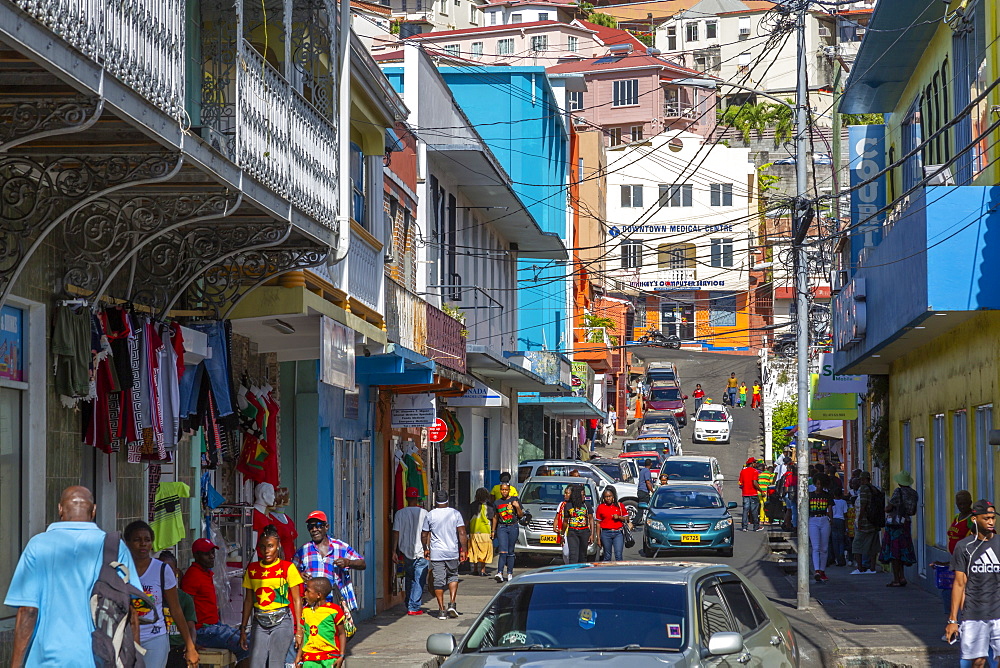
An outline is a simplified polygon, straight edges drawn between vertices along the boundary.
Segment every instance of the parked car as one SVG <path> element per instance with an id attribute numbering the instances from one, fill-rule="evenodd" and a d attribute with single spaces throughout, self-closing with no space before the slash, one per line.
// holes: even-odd
<path id="1" fill-rule="evenodd" d="M 715 487 L 720 494 L 722 493 L 724 478 L 717 458 L 709 456 L 686 456 L 669 457 L 663 463 L 662 470 L 667 473 L 671 484 L 675 482 L 711 485 Z"/>
<path id="2" fill-rule="evenodd" d="M 651 451 L 637 451 L 619 454 L 619 458 L 634 461 L 637 469 L 641 467 L 642 462 L 649 460 L 653 461 L 650 470 L 653 475 L 657 477 L 661 463 L 668 457 L 662 453 L 650 450 Z"/>
<path id="3" fill-rule="evenodd" d="M 636 484 L 637 471 L 631 461 L 624 459 L 611 459 L 601 458 L 599 459 L 591 459 L 588 463 L 599 468 L 612 479 L 615 483 Z"/>
<path id="4" fill-rule="evenodd" d="M 656 431 L 662 431 L 665 426 L 669 425 L 679 436 L 681 428 L 679 420 L 673 411 L 667 410 L 650 410 L 645 412 L 641 420 L 638 431 L 639 435 Z"/>
<path id="5" fill-rule="evenodd" d="M 729 411 L 723 406 L 716 404 L 708 404 L 702 406 L 695 416 L 692 443 L 707 442 L 720 442 L 728 444 L 730 442 L 733 419 Z"/>
<path id="6" fill-rule="evenodd" d="M 665 561 L 661 562 L 628 562 L 546 567 L 522 574 L 504 585 L 485 608 L 459 642 L 453 634 L 439 633 L 427 637 L 426 650 L 433 655 L 449 657 L 441 668 L 481 668 L 522 665 L 560 667 L 599 665 L 603 668 L 701 668 L 745 665 L 770 668 L 796 668 L 800 661 L 795 633 L 783 613 L 737 570 L 723 565 Z"/>
<path id="7" fill-rule="evenodd" d="M 687 423 L 687 414 L 685 401 L 688 397 L 682 391 L 679 385 L 673 381 L 658 381 L 651 384 L 646 393 L 646 404 L 647 410 L 666 411 L 672 411 L 678 422 L 678 426 L 683 428 Z"/>
<path id="8" fill-rule="evenodd" d="M 561 540 L 554 527 L 554 521 L 559 504 L 564 500 L 564 491 L 567 486 L 575 484 L 584 484 L 585 500 L 594 508 L 600 501 L 598 486 L 593 480 L 586 478 L 563 476 L 540 476 L 529 478 L 521 487 L 518 498 L 526 512 L 531 513 L 531 519 L 527 524 L 520 527 L 515 552 L 528 555 L 555 557 L 562 554 Z M 597 556 L 597 544 L 590 544 L 587 550 L 588 560 Z"/>
<path id="9" fill-rule="evenodd" d="M 630 452 L 649 451 L 656 451 L 663 454 L 667 454 L 671 455 L 682 454 L 680 441 L 672 434 L 653 434 L 634 439 L 630 439 L 623 442 L 622 450 L 622 454 L 626 454 Z"/>
<path id="10" fill-rule="evenodd" d="M 676 364 L 672 362 L 650 362 L 647 366 L 645 380 L 645 384 L 648 386 L 655 382 L 663 381 L 667 381 L 679 383 L 679 379 Z"/>
<path id="11" fill-rule="evenodd" d="M 727 558 L 733 556 L 734 536 L 734 522 L 728 510 L 737 506 L 735 502 L 725 503 L 721 495 L 715 488 L 700 484 L 671 483 L 657 488 L 650 499 L 649 510 L 646 516 L 642 548 L 644 556 L 654 557 L 664 550 L 701 550 L 714 549 Z"/>
<path id="12" fill-rule="evenodd" d="M 634 517 L 638 506 L 636 484 L 617 482 L 599 467 L 591 463 L 578 460 L 553 460 L 529 460 L 520 463 L 518 470 L 518 477 L 519 483 L 529 478 L 538 476 L 540 470 L 544 467 L 549 475 L 562 476 L 568 476 L 573 469 L 577 470 L 582 477 L 590 479 L 596 483 L 599 493 L 603 492 L 604 488 L 609 485 L 613 486 L 620 501 L 625 505 L 630 517 Z"/>

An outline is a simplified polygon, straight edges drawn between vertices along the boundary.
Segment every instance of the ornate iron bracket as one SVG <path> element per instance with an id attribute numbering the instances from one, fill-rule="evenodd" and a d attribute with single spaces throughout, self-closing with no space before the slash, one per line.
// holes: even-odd
<path id="1" fill-rule="evenodd" d="M 192 285 L 190 290 L 191 302 L 199 304 L 203 308 L 214 308 L 219 317 L 227 317 L 243 298 L 257 287 L 278 276 L 291 271 L 319 266 L 325 263 L 331 251 L 330 247 L 304 246 L 300 247 L 279 247 L 244 250 L 219 263 L 207 268 Z"/>
<path id="2" fill-rule="evenodd" d="M 74 213 L 97 199 L 129 187 L 169 181 L 181 168 L 184 160 L 180 153 L 159 154 L 137 154 L 62 156 L 40 159 L 24 156 L 0 156 L 0 307 L 5 303 L 18 277 L 33 255 L 49 234 Z"/>
<path id="3" fill-rule="evenodd" d="M 0 98 L 0 153 L 8 151 L 12 147 L 42 138 L 82 131 L 93 125 L 101 115 L 104 107 L 104 97 L 81 97 L 62 98 Z"/>
<path id="4" fill-rule="evenodd" d="M 93 203 L 76 214 L 64 227 L 67 247 L 80 247 L 82 257 L 68 268 L 66 283 L 96 290 L 95 298 L 99 299 L 106 293 L 115 277 L 144 247 L 165 235 L 187 226 L 228 217 L 238 209 L 242 201 L 242 193 L 218 192 L 189 195 L 174 194 L 164 195 L 141 194 L 128 198 L 113 217 L 97 215 L 95 220 L 91 219 L 89 209 L 105 205 L 108 198 Z M 113 263 L 113 267 L 105 273 L 104 268 Z M 131 294 L 131 280 L 127 292 Z"/>
<path id="5" fill-rule="evenodd" d="M 276 222 L 268 223 L 236 223 L 202 224 L 186 227 L 161 236 L 142 247 L 136 256 L 135 291 L 131 296 L 132 301 L 146 305 L 164 315 L 174 305 L 172 297 L 179 286 L 188 285 L 208 266 L 234 255 L 245 249 L 280 244 L 291 232 L 289 224 Z"/>

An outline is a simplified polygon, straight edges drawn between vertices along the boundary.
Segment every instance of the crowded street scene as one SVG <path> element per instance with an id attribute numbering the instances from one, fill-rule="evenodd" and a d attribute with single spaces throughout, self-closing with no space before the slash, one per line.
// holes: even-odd
<path id="1" fill-rule="evenodd" d="M 584 666 L 710 668 L 996 668 L 1000 659 L 1000 541 L 996 534 L 1000 433 L 993 410 L 1000 384 L 1000 6 L 993 0 L 237 0 L 0 0 L 0 537 L 0 666 L 15 668 L 473 668 Z"/>

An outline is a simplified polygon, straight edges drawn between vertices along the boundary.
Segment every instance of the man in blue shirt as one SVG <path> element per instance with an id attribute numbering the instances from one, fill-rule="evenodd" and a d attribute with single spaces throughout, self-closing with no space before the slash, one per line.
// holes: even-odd
<path id="1" fill-rule="evenodd" d="M 47 531 L 30 539 L 19 560 L 5 600 L 5 605 L 18 608 L 14 636 L 12 664 L 14 668 L 38 666 L 60 666 L 66 668 L 92 668 L 95 664 L 91 635 L 95 629 L 90 608 L 90 596 L 102 566 L 105 532 L 94 523 L 96 507 L 92 493 L 86 487 L 72 486 L 63 491 L 58 507 L 60 521 L 49 525 Z M 119 544 L 118 560 L 128 569 L 130 583 L 141 591 L 142 587 L 131 556 L 123 542 Z"/>
<path id="2" fill-rule="evenodd" d="M 651 472 L 649 468 L 653 463 L 652 459 L 647 459 L 642 462 L 638 478 L 637 491 L 638 503 L 640 503 L 638 521 L 640 524 L 644 518 L 644 510 L 641 505 L 645 503 L 648 510 L 648 505 L 651 493 L 654 489 Z"/>

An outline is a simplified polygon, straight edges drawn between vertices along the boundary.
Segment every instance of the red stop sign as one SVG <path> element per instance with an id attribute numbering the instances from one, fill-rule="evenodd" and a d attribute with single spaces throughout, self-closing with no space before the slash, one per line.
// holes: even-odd
<path id="1" fill-rule="evenodd" d="M 430 442 L 438 443 L 444 440 L 448 434 L 448 428 L 446 423 L 442 418 L 437 418 L 435 424 L 431 427 L 429 429 L 428 433 Z"/>

